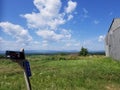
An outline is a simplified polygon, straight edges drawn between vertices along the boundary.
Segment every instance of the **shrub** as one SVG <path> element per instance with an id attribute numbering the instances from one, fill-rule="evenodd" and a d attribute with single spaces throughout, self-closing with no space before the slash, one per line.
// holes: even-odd
<path id="1" fill-rule="evenodd" d="M 79 54 L 80 56 L 84 56 L 88 55 L 88 51 L 87 48 L 82 47 L 80 53 Z"/>

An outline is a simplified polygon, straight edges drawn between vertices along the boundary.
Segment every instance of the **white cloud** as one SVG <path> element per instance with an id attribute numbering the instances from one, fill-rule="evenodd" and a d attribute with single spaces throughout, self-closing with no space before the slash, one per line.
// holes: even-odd
<path id="1" fill-rule="evenodd" d="M 65 12 L 68 13 L 70 13 L 75 10 L 75 9 L 77 5 L 77 3 L 72 1 L 73 0 L 69 0 L 68 3 L 68 7 L 65 8 Z"/>
<path id="2" fill-rule="evenodd" d="M 71 38 L 71 34 L 68 32 L 64 30 L 62 30 L 62 33 L 58 34 L 54 32 L 56 31 L 48 30 L 40 30 L 36 32 L 37 34 L 38 35 L 42 37 L 42 38 L 46 40 L 50 40 L 59 41 L 59 40 L 69 38 L 67 39 Z"/>
<path id="3" fill-rule="evenodd" d="M 79 47 L 82 45 L 78 42 L 73 45 Z"/>
<path id="4" fill-rule="evenodd" d="M 40 12 L 42 16 L 55 17 L 56 17 L 56 14 L 57 16 L 61 7 L 61 1 L 59 0 L 34 0 L 34 4 Z"/>
<path id="5" fill-rule="evenodd" d="M 2 51 L 7 50 L 17 50 L 21 48 L 23 48 L 23 44 L 17 43 L 14 41 L 9 41 L 2 38 L 2 40 L 0 42 L 0 49 L 1 51 L 4 50 Z"/>
<path id="6" fill-rule="evenodd" d="M 75 11 L 77 4 L 77 2 L 71 0 L 67 1 L 68 3 L 69 4 L 65 7 L 65 6 L 61 6 L 63 5 L 61 1 L 62 0 L 34 0 L 33 2 L 37 10 L 34 9 L 34 11 L 30 13 L 25 13 L 27 14 L 21 15 L 21 16 L 26 19 L 28 28 L 33 30 L 35 30 L 31 32 L 36 32 L 37 35 L 41 37 L 42 37 L 42 39 L 40 38 L 41 41 L 33 41 L 33 39 L 28 30 L 19 25 L 11 23 L 12 22 L 0 22 L 0 27 L 1 27 L 3 32 L 8 35 L 7 38 L 10 37 L 10 38 L 12 37 L 11 41 L 5 40 L 1 37 L 0 40 L 0 44 L 1 42 L 0 48 L 9 49 L 15 49 L 15 50 L 23 47 L 27 49 L 45 49 L 50 47 L 54 48 L 55 46 L 50 46 L 49 40 L 56 41 L 57 41 L 57 44 L 62 44 L 60 45 L 67 44 L 62 42 L 64 40 L 64 42 L 71 39 L 72 35 L 71 36 L 71 31 L 61 27 L 60 26 L 65 24 L 65 23 L 69 21 L 74 17 L 75 13 L 72 13 Z M 62 13 L 61 7 L 64 7 L 64 11 Z M 76 43 L 74 43 L 73 46 L 78 46 L 78 44 Z M 58 48 L 58 46 L 56 46 L 57 50 Z M 7 46 L 9 45 L 10 47 Z M 61 42 L 59 42 L 60 40 Z M 60 47 L 59 49 L 61 49 Z"/>
<path id="7" fill-rule="evenodd" d="M 59 15 L 56 16 L 58 17 L 50 17 L 45 15 L 41 16 L 43 15 L 40 13 L 33 13 L 31 14 L 25 14 L 24 17 L 25 18 L 27 19 L 27 24 L 29 28 L 38 28 L 36 29 L 41 28 L 47 28 L 45 27 L 52 29 L 56 29 L 57 27 L 58 26 L 65 23 L 65 20 L 61 17 L 63 16 L 59 14 Z"/>
<path id="8" fill-rule="evenodd" d="M 100 35 L 98 39 L 99 42 L 103 42 L 105 39 L 105 35 Z"/>
<path id="9" fill-rule="evenodd" d="M 83 16 L 84 18 L 88 18 L 90 16 L 88 14 L 88 10 L 85 8 L 83 8 Z"/>
<path id="10" fill-rule="evenodd" d="M 67 20 L 69 21 L 70 20 L 73 18 L 73 15 L 69 15 Z"/>
<path id="11" fill-rule="evenodd" d="M 47 30 L 43 30 L 41 31 L 37 31 L 37 34 L 43 38 L 43 39 L 48 40 L 55 40 L 56 41 L 61 39 L 62 37 L 63 39 L 63 36 L 59 34 L 57 34 L 53 31 Z"/>
<path id="12" fill-rule="evenodd" d="M 61 13 L 59 13 L 61 6 L 61 1 L 59 0 L 34 0 L 34 4 L 37 8 L 39 11 L 38 13 L 32 12 L 31 14 L 27 14 L 23 15 L 22 16 L 27 19 L 28 27 L 33 28 L 43 28 L 47 27 L 51 29 L 56 29 L 57 26 L 65 23 L 65 20 L 63 18 L 63 14 Z"/>
<path id="13" fill-rule="evenodd" d="M 40 42 L 36 41 L 34 41 L 34 44 L 40 44 Z"/>
<path id="14" fill-rule="evenodd" d="M 62 4 L 60 0 L 34 0 L 34 4 L 38 10 L 38 12 L 33 12 L 30 14 L 20 15 L 23 17 L 27 20 L 27 24 L 29 28 L 33 28 L 37 29 L 36 34 L 43 38 L 43 39 L 48 40 L 58 41 L 62 39 L 67 39 L 71 38 L 71 36 L 70 32 L 66 30 L 66 31 L 70 33 L 66 33 L 64 32 L 63 34 L 63 29 L 59 27 L 61 26 L 59 25 L 62 25 L 66 23 L 67 21 L 71 20 L 74 16 L 73 17 L 72 13 L 75 9 L 77 5 L 77 3 L 72 1 L 73 0 L 69 0 L 68 3 L 68 7 L 66 7 L 64 12 L 60 12 L 60 10 L 62 6 Z"/>
<path id="15" fill-rule="evenodd" d="M 88 14 L 88 10 L 85 8 L 83 8 L 83 12 L 86 14 Z"/>
<path id="16" fill-rule="evenodd" d="M 37 28 L 41 29 L 41 28 L 43 29 L 48 28 L 54 30 L 58 29 L 56 28 L 63 24 L 65 24 L 66 20 L 65 18 L 67 15 L 69 20 L 73 18 L 73 15 L 72 14 L 68 15 L 66 14 L 68 13 L 72 13 L 75 9 L 77 5 L 77 3 L 70 0 L 69 2 L 68 0 L 68 8 L 67 6 L 65 10 L 67 11 L 61 12 L 60 11 L 62 4 L 60 0 L 34 0 L 34 4 L 39 11 L 38 13 L 34 12 L 33 12 L 30 14 L 20 15 L 25 18 L 26 18 L 28 27 L 31 28 L 35 28 L 39 29 Z"/>
<path id="17" fill-rule="evenodd" d="M 20 42 L 26 44 L 30 42 L 31 40 L 32 42 L 32 38 L 29 33 L 28 30 L 25 29 L 19 25 L 16 25 L 9 22 L 2 22 L 1 21 L 0 26 L 2 29 L 2 31 L 9 35 L 15 39 L 16 39 L 16 42 Z"/>
<path id="18" fill-rule="evenodd" d="M 69 47 L 73 44 L 70 43 L 66 43 L 66 46 Z"/>
<path id="19" fill-rule="evenodd" d="M 97 20 L 92 21 L 95 23 L 93 24 L 99 24 L 101 22 Z"/>
<path id="20" fill-rule="evenodd" d="M 62 35 L 65 35 L 63 36 L 69 39 L 71 38 L 71 31 L 70 30 L 62 29 L 61 32 Z"/>
<path id="21" fill-rule="evenodd" d="M 99 43 L 97 42 L 99 42 L 98 39 L 99 38 L 94 38 L 96 37 L 89 39 L 83 41 L 82 44 L 83 47 L 88 48 L 89 51 L 95 51 L 104 50 L 104 42 Z"/>
<path id="22" fill-rule="evenodd" d="M 37 41 L 33 41 L 29 42 L 30 43 L 26 45 L 26 44 L 19 42 L 17 42 L 13 40 L 9 41 L 11 40 L 5 40 L 5 39 L 0 37 L 0 50 L 4 50 L 2 51 L 7 50 L 21 50 L 19 49 L 24 48 L 26 50 L 37 50 L 44 49 L 42 46 L 42 42 Z M 2 41 L 1 42 L 1 40 L 2 40 Z"/>
<path id="23" fill-rule="evenodd" d="M 47 40 L 43 40 L 42 43 L 48 43 L 48 41 Z"/>
<path id="24" fill-rule="evenodd" d="M 47 40 L 43 40 L 42 42 L 42 46 L 45 47 L 49 46 L 48 45 L 48 41 Z"/>
<path id="25" fill-rule="evenodd" d="M 47 47 L 48 45 L 49 44 L 45 43 L 41 45 L 44 47 Z"/>
<path id="26" fill-rule="evenodd" d="M 79 50 L 81 48 L 81 44 L 80 41 L 72 39 L 68 40 L 63 40 L 63 41 L 65 45 L 63 47 L 64 50 Z"/>
<path id="27" fill-rule="evenodd" d="M 69 47 L 71 46 L 74 47 L 80 48 L 81 46 L 82 45 L 78 42 L 73 42 L 75 43 L 72 42 L 70 43 L 66 43 L 66 46 Z"/>
<path id="28" fill-rule="evenodd" d="M 2 36 L 1 38 L 0 36 L 0 42 L 4 41 L 3 40 Z"/>

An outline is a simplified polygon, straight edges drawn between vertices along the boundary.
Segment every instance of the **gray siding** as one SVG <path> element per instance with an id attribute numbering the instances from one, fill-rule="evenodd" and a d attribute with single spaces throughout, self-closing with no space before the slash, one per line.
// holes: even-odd
<path id="1" fill-rule="evenodd" d="M 108 33 L 106 37 L 106 56 L 112 57 L 113 58 L 117 60 L 120 60 L 120 19 L 117 19 L 113 20 L 113 21 L 110 28 Z"/>
<path id="2" fill-rule="evenodd" d="M 110 32 L 108 36 L 108 42 L 107 47 L 108 51 L 106 52 L 110 53 L 106 56 L 109 56 L 115 59 L 120 60 L 120 28 L 118 28 L 118 29 Z"/>

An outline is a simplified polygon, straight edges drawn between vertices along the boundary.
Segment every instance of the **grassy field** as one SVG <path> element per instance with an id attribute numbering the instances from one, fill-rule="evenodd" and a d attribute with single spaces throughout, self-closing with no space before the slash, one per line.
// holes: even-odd
<path id="1" fill-rule="evenodd" d="M 47 56 L 43 55 L 30 55 L 32 56 L 27 56 L 27 58 L 30 62 L 31 65 L 32 77 L 30 77 L 32 88 L 32 90 L 120 90 L 120 62 L 107 58 L 103 56 L 95 56 L 81 57 L 69 55 L 62 56 L 60 55 Z M 19 65 L 9 60 L 1 59 L 0 62 L 0 90 L 26 90 L 26 87 L 24 79 L 23 72 Z"/>

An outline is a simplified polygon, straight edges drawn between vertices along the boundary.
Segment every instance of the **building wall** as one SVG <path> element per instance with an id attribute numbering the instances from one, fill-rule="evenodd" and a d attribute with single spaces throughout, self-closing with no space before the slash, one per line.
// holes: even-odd
<path id="1" fill-rule="evenodd" d="M 106 46 L 105 47 L 105 52 L 107 57 L 111 56 L 109 54 L 109 45 L 108 41 L 109 35 L 108 33 L 105 39 Z"/>
<path id="2" fill-rule="evenodd" d="M 108 42 L 107 49 L 108 47 L 109 56 L 117 60 L 120 60 L 120 27 L 115 30 L 110 31 L 108 35 Z"/>
<path id="3" fill-rule="evenodd" d="M 107 57 L 111 56 L 109 54 L 109 46 L 107 44 L 105 48 L 106 49 L 105 52 L 106 50 L 105 54 L 106 52 L 106 57 Z"/>

